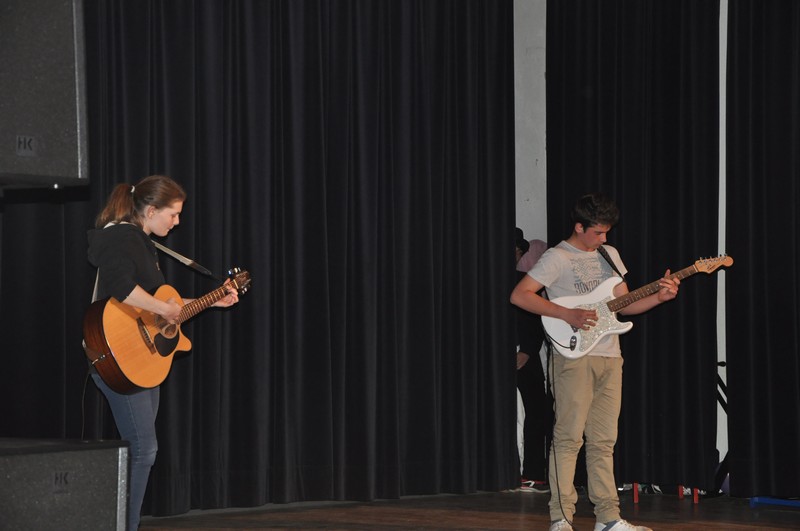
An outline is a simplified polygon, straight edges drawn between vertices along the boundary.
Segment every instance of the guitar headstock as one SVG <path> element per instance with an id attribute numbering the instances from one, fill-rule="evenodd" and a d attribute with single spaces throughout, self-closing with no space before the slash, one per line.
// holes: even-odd
<path id="1" fill-rule="evenodd" d="M 247 292 L 251 283 L 250 272 L 244 271 L 237 267 L 235 267 L 227 271 L 232 284 L 237 290 L 240 295 L 242 295 Z"/>
<path id="2" fill-rule="evenodd" d="M 722 266 L 728 267 L 733 264 L 733 258 L 727 255 L 721 255 L 716 257 L 701 259 L 695 262 L 694 265 L 699 272 L 712 273 Z"/>

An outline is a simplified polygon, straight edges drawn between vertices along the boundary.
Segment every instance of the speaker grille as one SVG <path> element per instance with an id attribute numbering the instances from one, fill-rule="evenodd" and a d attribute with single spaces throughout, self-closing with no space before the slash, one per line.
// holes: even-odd
<path id="1" fill-rule="evenodd" d="M 90 529 L 125 530 L 127 517 L 128 475 L 128 444 L 120 441 L 69 441 L 0 439 L 0 498 L 2 505 L 0 512 L 0 529 L 61 530 L 85 530 Z"/>
<path id="2" fill-rule="evenodd" d="M 88 180 L 83 12 L 81 0 L 3 0 L 0 4 L 0 129 L 0 185 L 28 186 L 86 184 Z"/>

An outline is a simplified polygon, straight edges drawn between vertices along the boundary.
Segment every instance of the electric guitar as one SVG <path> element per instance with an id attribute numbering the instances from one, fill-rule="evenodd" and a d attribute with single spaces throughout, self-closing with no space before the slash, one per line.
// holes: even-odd
<path id="1" fill-rule="evenodd" d="M 168 285 L 162 285 L 153 295 L 163 302 L 172 299 L 183 305 L 177 323 L 171 325 L 160 315 L 125 304 L 112 297 L 93 302 L 87 310 L 83 322 L 85 354 L 105 383 L 115 391 L 121 393 L 130 393 L 143 388 L 152 388 L 162 383 L 169 373 L 175 351 L 189 351 L 192 343 L 180 330 L 181 324 L 228 295 L 228 287 L 224 285 L 184 305 L 183 300 L 175 289 Z M 231 284 L 241 295 L 246 292 L 251 282 L 249 273 L 236 268 L 229 271 Z"/>
<path id="2" fill-rule="evenodd" d="M 616 319 L 616 313 L 635 301 L 656 293 L 661 289 L 658 281 L 653 282 L 617 298 L 613 298 L 613 288 L 624 280 L 615 276 L 606 280 L 591 292 L 585 295 L 558 297 L 551 302 L 569 308 L 580 308 L 596 311 L 598 318 L 595 325 L 587 329 L 579 329 L 558 318 L 542 316 L 542 321 L 545 331 L 560 354 L 571 359 L 577 359 L 589 353 L 603 337 L 612 334 L 620 335 L 629 331 L 634 325 L 630 322 L 621 322 Z M 724 255 L 715 258 L 701 259 L 690 266 L 670 275 L 670 279 L 675 278 L 682 280 L 699 272 L 712 273 L 720 267 L 733 265 L 733 260 L 730 256 Z"/>

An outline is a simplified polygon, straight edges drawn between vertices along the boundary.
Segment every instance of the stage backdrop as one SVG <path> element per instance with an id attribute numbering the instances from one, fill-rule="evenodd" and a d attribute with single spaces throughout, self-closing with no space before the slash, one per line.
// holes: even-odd
<path id="1" fill-rule="evenodd" d="M 86 378 L 81 342 L 81 317 L 90 300 L 95 273 L 86 260 L 86 232 L 114 184 L 164 172 L 184 184 L 189 194 L 179 226 L 164 242 L 222 276 L 231 265 L 248 269 L 253 288 L 229 311 L 208 310 L 183 327 L 195 346 L 190 354 L 177 358 L 163 388 L 158 424 L 160 448 L 144 512 L 163 516 L 189 510 L 304 500 L 367 500 L 417 494 L 506 489 L 517 483 L 515 372 L 509 296 L 514 280 L 513 2 L 504 0 L 426 2 L 206 1 L 85 1 L 90 136 L 90 186 L 66 190 L 6 191 L 2 206 L 2 322 L 5 367 L 0 373 L 0 436 L 45 438 L 114 437 L 116 433 L 101 396 Z M 160 260 L 168 280 L 183 296 L 197 296 L 216 288 L 220 281 L 200 276 L 169 257 Z"/>
<path id="2" fill-rule="evenodd" d="M 726 246 L 735 263 L 726 273 L 726 339 L 729 454 L 716 475 L 716 278 L 694 277 L 685 281 L 678 300 L 634 319 L 634 329 L 622 339 L 626 367 L 620 441 L 617 447 L 618 480 L 691 485 L 715 492 L 726 472 L 730 472 L 730 493 L 735 496 L 800 497 L 800 382 L 797 269 L 800 241 L 798 234 L 800 107 L 800 4 L 794 1 L 728 0 L 726 83 L 726 142 L 719 150 L 718 36 L 719 1 L 623 0 L 599 3 L 557 0 L 548 2 L 547 40 L 548 188 L 548 237 L 552 242 L 564 237 L 569 227 L 567 214 L 577 192 L 598 189 L 616 198 L 622 210 L 621 223 L 610 233 L 610 242 L 619 247 L 629 269 L 628 286 L 637 287 L 656 279 L 668 267 L 676 270 L 718 250 L 718 153 L 726 153 Z"/>
<path id="3" fill-rule="evenodd" d="M 737 496 L 761 496 L 800 497 L 800 312 L 798 270 L 800 246 L 800 78 L 800 3 L 789 0 L 772 1 L 738 0 L 730 4 L 728 91 L 728 217 L 727 242 L 742 266 L 731 270 L 727 292 L 729 304 L 728 347 L 728 384 L 730 431 L 730 493 Z"/>
<path id="4" fill-rule="evenodd" d="M 568 214 L 578 194 L 599 190 L 616 199 L 621 211 L 620 223 L 609 234 L 609 243 L 617 247 L 629 272 L 625 280 L 631 290 L 659 279 L 668 268 L 675 272 L 717 252 L 718 214 L 718 1 L 634 0 L 596 3 L 572 0 L 548 2 L 547 58 L 548 176 L 548 238 L 553 244 L 566 237 L 572 229 Z M 621 340 L 624 363 L 623 407 L 616 456 L 618 482 L 654 483 L 670 489 L 679 484 L 713 491 L 718 458 L 716 450 L 716 279 L 703 274 L 684 280 L 677 300 L 630 319 L 635 325 Z"/>

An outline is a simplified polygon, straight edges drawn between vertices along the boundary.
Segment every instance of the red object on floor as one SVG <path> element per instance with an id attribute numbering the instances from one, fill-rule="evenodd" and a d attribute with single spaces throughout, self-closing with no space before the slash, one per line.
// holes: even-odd
<path id="1" fill-rule="evenodd" d="M 691 488 L 692 492 L 693 501 L 694 505 L 699 503 L 699 489 L 697 488 Z M 678 485 L 678 495 L 679 499 L 683 499 L 684 497 L 684 486 L 682 485 Z"/>

